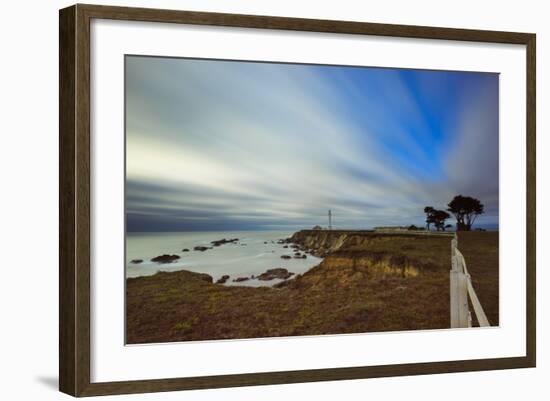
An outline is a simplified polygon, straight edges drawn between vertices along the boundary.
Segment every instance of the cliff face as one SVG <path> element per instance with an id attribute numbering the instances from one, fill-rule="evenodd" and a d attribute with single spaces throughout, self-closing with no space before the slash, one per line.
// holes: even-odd
<path id="1" fill-rule="evenodd" d="M 288 241 L 294 243 L 301 250 L 325 259 L 318 267 L 311 270 L 312 274 L 322 268 L 342 272 L 346 269 L 357 270 L 368 270 L 374 274 L 396 274 L 405 277 L 413 277 L 428 271 L 440 270 L 444 271 L 449 268 L 449 252 L 450 238 L 433 236 L 419 236 L 403 234 L 382 234 L 370 231 L 303 230 L 294 234 Z"/>
<path id="2" fill-rule="evenodd" d="M 305 284 L 323 287 L 332 287 L 336 285 L 340 285 L 344 287 L 354 282 L 365 282 L 368 280 L 379 280 L 383 278 L 399 278 L 406 279 L 415 277 L 434 267 L 433 265 L 425 264 L 420 261 L 401 256 L 392 255 L 385 252 L 355 252 L 337 251 L 326 256 L 320 264 L 309 271 L 300 276 L 295 279 L 287 282 L 291 289 L 295 285 L 299 287 Z M 283 281 L 281 287 L 285 286 Z"/>
<path id="3" fill-rule="evenodd" d="M 352 235 L 350 232 L 321 230 L 303 230 L 295 233 L 291 238 L 291 242 L 300 246 L 303 250 L 307 250 L 311 253 L 317 256 L 324 256 L 329 253 L 339 250 Z"/>
<path id="4" fill-rule="evenodd" d="M 297 232 L 290 238 L 290 242 L 298 245 L 301 249 L 317 256 L 324 257 L 337 251 L 364 251 L 376 248 L 383 244 L 398 243 L 403 241 L 396 241 L 396 237 L 406 242 L 415 238 L 405 234 L 392 234 L 392 235 L 376 233 L 372 231 L 328 230 L 303 230 Z"/>

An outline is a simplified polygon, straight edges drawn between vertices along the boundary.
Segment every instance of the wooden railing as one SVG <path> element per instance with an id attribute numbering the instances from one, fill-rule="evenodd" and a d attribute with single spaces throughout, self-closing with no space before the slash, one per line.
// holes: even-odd
<path id="1" fill-rule="evenodd" d="M 472 327 L 472 316 L 469 309 L 468 296 L 473 307 L 478 322 L 480 327 L 491 326 L 476 294 L 472 284 L 471 277 L 468 271 L 464 257 L 458 248 L 458 240 L 455 232 L 454 237 L 451 242 L 451 260 L 450 283 L 450 306 L 451 328 L 461 328 Z"/>

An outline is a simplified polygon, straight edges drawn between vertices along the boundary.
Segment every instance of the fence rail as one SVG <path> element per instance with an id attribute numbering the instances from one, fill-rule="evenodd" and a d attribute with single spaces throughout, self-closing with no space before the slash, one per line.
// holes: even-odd
<path id="1" fill-rule="evenodd" d="M 472 327 L 472 316 L 469 307 L 468 298 L 469 298 L 474 310 L 478 322 L 480 327 L 486 327 L 490 325 L 485 313 L 472 285 L 471 277 L 467 269 L 465 258 L 458 248 L 458 239 L 455 233 L 451 243 L 451 260 L 450 283 L 450 306 L 451 328 L 457 328 Z"/>

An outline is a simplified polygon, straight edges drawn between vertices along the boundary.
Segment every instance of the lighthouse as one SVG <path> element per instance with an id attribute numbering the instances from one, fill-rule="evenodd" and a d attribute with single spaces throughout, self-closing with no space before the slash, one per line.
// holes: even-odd
<path id="1" fill-rule="evenodd" d="M 331 230 L 332 230 L 332 213 L 330 209 L 329 208 L 328 215 L 328 229 Z"/>

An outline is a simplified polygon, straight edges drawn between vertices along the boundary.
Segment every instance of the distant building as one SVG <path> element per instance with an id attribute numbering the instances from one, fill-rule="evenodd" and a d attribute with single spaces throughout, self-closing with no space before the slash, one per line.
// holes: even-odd
<path id="1" fill-rule="evenodd" d="M 313 227 L 313 230 L 322 230 L 322 227 L 318 225 L 317 225 Z"/>

